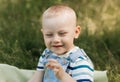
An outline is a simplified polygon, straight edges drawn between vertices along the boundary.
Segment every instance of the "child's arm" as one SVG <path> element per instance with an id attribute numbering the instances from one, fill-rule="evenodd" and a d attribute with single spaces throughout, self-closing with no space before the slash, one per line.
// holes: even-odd
<path id="1" fill-rule="evenodd" d="M 44 71 L 36 71 L 34 75 L 32 77 L 28 82 L 42 82 L 42 78 L 43 78 Z"/>
<path id="2" fill-rule="evenodd" d="M 47 67 L 53 70 L 56 76 L 60 81 L 61 82 L 76 82 L 71 76 L 64 71 L 62 67 L 56 60 L 52 59 L 51 58 L 47 64 L 46 63 L 46 67 Z"/>

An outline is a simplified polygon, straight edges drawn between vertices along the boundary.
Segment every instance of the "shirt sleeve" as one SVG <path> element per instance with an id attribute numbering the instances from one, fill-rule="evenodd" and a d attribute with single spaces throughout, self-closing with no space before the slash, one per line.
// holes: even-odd
<path id="1" fill-rule="evenodd" d="M 45 58 L 46 52 L 48 50 L 45 49 L 39 59 L 39 61 L 37 66 L 37 70 L 42 71 L 44 71 L 45 66 L 44 68 L 45 64 L 46 56 Z"/>
<path id="2" fill-rule="evenodd" d="M 38 65 L 37 66 L 37 70 L 38 70 L 41 71 L 39 70 L 44 71 L 44 63 L 43 65 L 42 60 L 43 60 L 42 55 L 39 59 Z"/>
<path id="3" fill-rule="evenodd" d="M 69 67 L 69 68 L 71 71 L 71 76 L 78 82 L 93 82 L 93 78 L 94 70 L 93 65 L 88 61 L 83 59 L 81 60 L 82 59 L 78 60 L 80 59 L 76 60 L 73 64 L 72 62 L 70 66 Z"/>

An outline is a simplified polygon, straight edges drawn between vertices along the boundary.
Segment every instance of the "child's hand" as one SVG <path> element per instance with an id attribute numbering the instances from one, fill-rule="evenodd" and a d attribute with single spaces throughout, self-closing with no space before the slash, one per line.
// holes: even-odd
<path id="1" fill-rule="evenodd" d="M 62 78 L 63 77 L 65 76 L 63 75 L 67 73 L 63 70 L 63 69 L 61 65 L 59 64 L 57 60 L 53 59 L 50 59 L 46 65 L 46 67 L 52 69 L 54 72 L 57 78 L 61 80 Z"/>

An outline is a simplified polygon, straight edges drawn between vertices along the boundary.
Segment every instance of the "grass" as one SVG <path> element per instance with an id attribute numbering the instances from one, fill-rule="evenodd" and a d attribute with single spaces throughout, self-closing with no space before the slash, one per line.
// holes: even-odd
<path id="1" fill-rule="evenodd" d="M 119 39 L 120 33 L 120 10 L 119 12 L 120 7 L 119 5 L 120 1 L 118 0 L 114 0 L 114 2 L 111 0 L 93 0 L 89 1 L 85 0 L 73 0 L 75 1 L 61 0 L 46 1 L 38 0 L 9 0 L 10 1 L 4 0 L 0 0 L 0 6 L 1 4 L 0 11 L 0 63 L 5 63 L 16 66 L 20 68 L 29 69 L 35 69 L 40 55 L 45 47 L 42 35 L 40 31 L 41 25 L 39 22 L 39 20 L 44 10 L 50 6 L 57 3 L 62 3 L 67 4 L 73 8 L 74 8 L 77 14 L 78 18 L 78 23 L 81 27 L 81 33 L 79 39 L 75 40 L 75 44 L 84 49 L 89 56 L 92 60 L 95 66 L 96 71 L 97 70 L 107 70 L 108 74 L 109 82 L 119 82 L 120 80 L 120 70 L 119 72 L 120 66 L 120 55 L 119 57 L 120 51 L 120 37 Z"/>

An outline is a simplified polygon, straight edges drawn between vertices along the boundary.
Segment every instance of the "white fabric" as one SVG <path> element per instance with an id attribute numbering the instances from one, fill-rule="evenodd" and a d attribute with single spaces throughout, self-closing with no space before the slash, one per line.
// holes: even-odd
<path id="1" fill-rule="evenodd" d="M 31 78 L 30 77 L 34 74 L 35 70 L 30 70 L 20 69 L 14 66 L 9 65 L 5 64 L 0 64 L 0 82 L 25 82 L 29 81 L 27 80 Z M 97 71 L 97 69 L 94 73 L 94 79 L 95 81 L 93 82 L 108 82 L 107 76 L 106 73 L 108 71 Z"/>
<path id="2" fill-rule="evenodd" d="M 94 82 L 108 82 L 107 73 L 106 69 L 105 71 L 101 71 L 95 70 L 94 73 Z"/>

